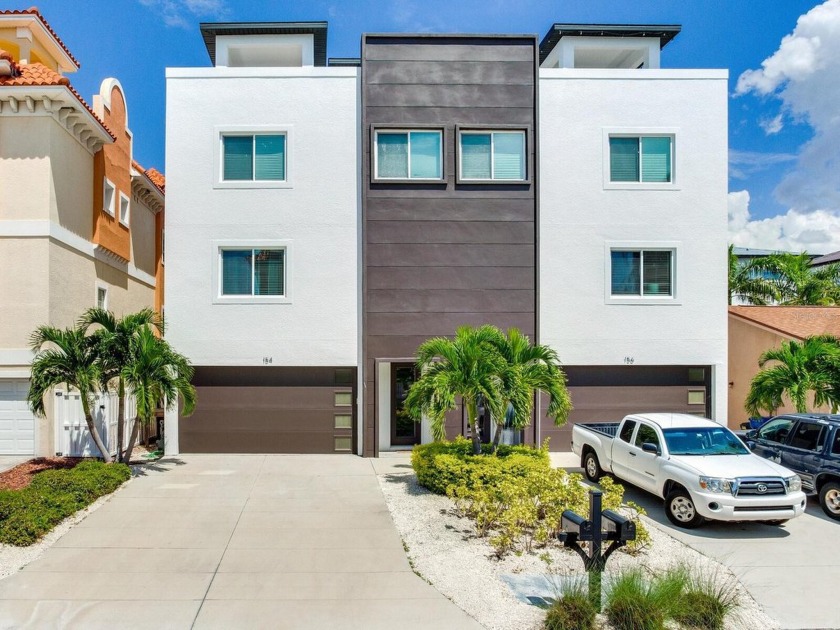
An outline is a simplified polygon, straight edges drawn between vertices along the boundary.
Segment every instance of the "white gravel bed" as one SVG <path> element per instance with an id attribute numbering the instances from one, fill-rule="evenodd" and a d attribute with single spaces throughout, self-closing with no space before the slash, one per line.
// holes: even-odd
<path id="1" fill-rule="evenodd" d="M 475 537 L 472 522 L 453 513 L 453 503 L 448 498 L 433 494 L 418 485 L 414 474 L 379 474 L 380 485 L 393 519 L 407 549 L 407 555 L 415 571 L 486 628 L 493 630 L 521 630 L 541 628 L 544 612 L 538 607 L 519 601 L 501 576 L 533 576 L 538 579 L 553 573 L 553 581 L 560 583 L 563 576 L 586 576 L 581 558 L 572 551 L 554 547 L 550 549 L 551 571 L 541 557 L 547 549 L 537 549 L 534 553 L 510 554 L 498 561 L 488 541 Z M 735 588 L 738 593 L 738 606 L 726 621 L 727 630 L 771 630 L 780 626 L 765 614 L 728 568 L 674 539 L 649 519 L 644 519 L 653 541 L 648 549 L 633 557 L 620 551 L 610 556 L 605 582 L 612 571 L 641 565 L 651 572 L 660 572 L 670 566 L 684 564 Z M 600 617 L 603 629 L 610 628 L 604 617 Z"/>
<path id="2" fill-rule="evenodd" d="M 89 505 L 63 520 L 47 534 L 37 542 L 27 547 L 19 547 L 0 543 L 0 579 L 6 578 L 16 573 L 25 566 L 38 558 L 61 537 L 90 514 L 98 509 L 130 482 L 131 477 L 114 492 L 101 497 Z"/>

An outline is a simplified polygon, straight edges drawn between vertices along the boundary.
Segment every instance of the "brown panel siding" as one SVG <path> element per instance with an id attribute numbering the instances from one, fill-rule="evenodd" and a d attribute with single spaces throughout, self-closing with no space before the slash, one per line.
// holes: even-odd
<path id="1" fill-rule="evenodd" d="M 197 406 L 193 415 L 179 421 L 179 438 L 181 451 L 186 453 L 219 452 L 248 453 L 335 453 L 335 437 L 352 437 L 355 429 L 335 429 L 335 414 L 354 414 L 355 406 L 335 406 L 335 392 L 350 392 L 355 400 L 355 368 L 198 367 L 193 381 L 197 391 Z M 336 370 L 342 370 L 350 379 L 336 378 Z"/>
<path id="2" fill-rule="evenodd" d="M 593 366 L 579 367 L 574 366 L 565 368 L 569 379 L 569 388 L 574 408 L 567 423 L 561 427 L 555 427 L 552 419 L 543 416 L 540 423 L 541 439 L 550 438 L 550 451 L 568 451 L 571 447 L 571 433 L 573 425 L 580 422 L 617 422 L 630 413 L 658 412 L 681 413 L 706 413 L 705 406 L 688 405 L 688 391 L 706 388 L 707 400 L 711 392 L 708 383 L 689 383 L 688 378 L 688 366 L 670 366 L 664 367 L 642 366 L 627 367 L 621 366 Z M 544 413 L 549 401 L 541 395 L 540 408 Z"/>
<path id="3" fill-rule="evenodd" d="M 458 326 L 490 323 L 505 328 L 516 326 L 533 337 L 536 330 L 536 168 L 537 46 L 534 37 L 476 37 L 364 36 L 362 49 L 363 225 L 363 341 L 365 456 L 374 455 L 377 450 L 374 358 L 410 358 L 428 337 L 452 335 Z M 409 127 L 422 124 L 443 128 L 443 182 L 430 184 L 371 182 L 371 130 L 380 125 Z M 456 184 L 457 125 L 483 128 L 517 125 L 528 132 L 528 181 L 523 183 Z M 452 438 L 464 428 L 460 409 L 447 415 L 447 432 Z"/>

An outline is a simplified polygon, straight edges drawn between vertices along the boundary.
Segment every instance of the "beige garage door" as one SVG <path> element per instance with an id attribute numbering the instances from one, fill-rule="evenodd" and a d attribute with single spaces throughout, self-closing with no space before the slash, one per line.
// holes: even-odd
<path id="1" fill-rule="evenodd" d="M 29 386 L 29 381 L 24 379 L 0 379 L 0 454 L 7 455 L 34 455 L 34 435 L 35 419 L 27 404 L 27 397 Z"/>

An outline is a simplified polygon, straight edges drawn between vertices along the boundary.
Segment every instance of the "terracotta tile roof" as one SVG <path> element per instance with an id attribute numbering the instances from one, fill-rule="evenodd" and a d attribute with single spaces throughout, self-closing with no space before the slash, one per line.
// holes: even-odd
<path id="1" fill-rule="evenodd" d="M 799 339 L 814 335 L 829 334 L 840 337 L 840 307 L 804 306 L 729 306 L 729 314 L 738 318 L 773 330 L 787 336 Z"/>
<path id="2" fill-rule="evenodd" d="M 41 14 L 38 9 L 39 8 L 33 6 L 28 9 L 22 10 L 0 10 L 0 15 L 34 15 L 40 20 L 49 33 L 53 36 L 56 41 L 76 66 L 78 68 L 82 67 L 61 39 Z"/>
<path id="3" fill-rule="evenodd" d="M 164 175 L 152 167 L 153 168 L 146 169 L 136 161 L 132 160 L 132 165 L 136 170 L 145 175 L 148 180 L 163 194 L 165 194 L 165 179 Z"/>
<path id="4" fill-rule="evenodd" d="M 146 171 L 146 174 L 149 178 L 161 191 L 161 192 L 165 192 L 165 176 L 154 168 L 151 168 Z"/>
<path id="5" fill-rule="evenodd" d="M 65 86 L 97 121 L 106 132 L 110 135 L 112 139 L 116 139 L 113 133 L 97 115 L 77 91 L 73 88 L 68 78 L 49 68 L 39 63 L 33 63 L 21 65 L 16 64 L 13 59 L 9 59 L 12 63 L 13 71 L 12 76 L 0 76 L 0 87 L 55 86 Z"/>

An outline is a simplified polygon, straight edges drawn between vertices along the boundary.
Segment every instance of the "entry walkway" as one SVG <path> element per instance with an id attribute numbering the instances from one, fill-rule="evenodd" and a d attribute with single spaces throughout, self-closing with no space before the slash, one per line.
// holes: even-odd
<path id="1" fill-rule="evenodd" d="M 163 461 L 134 480 L 22 571 L 0 582 L 0 628 L 151 628 L 392 629 L 408 630 L 416 628 L 481 629 L 480 625 L 411 571 L 369 460 L 351 456 L 318 456 L 194 455 Z"/>

